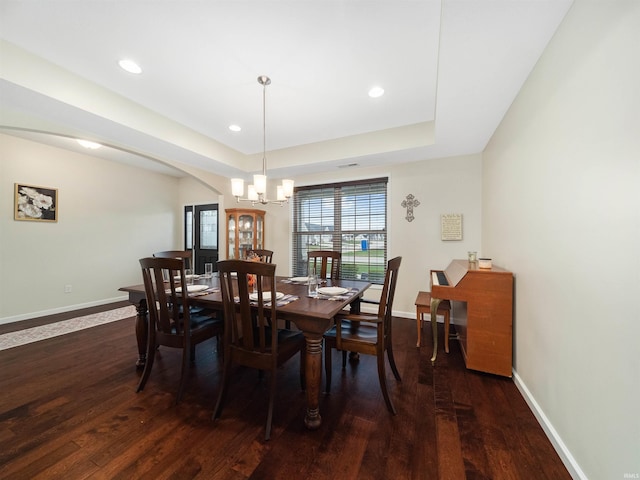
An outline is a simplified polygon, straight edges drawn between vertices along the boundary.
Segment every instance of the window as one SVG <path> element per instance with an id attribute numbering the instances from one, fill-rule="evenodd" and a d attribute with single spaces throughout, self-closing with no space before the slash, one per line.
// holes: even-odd
<path id="1" fill-rule="evenodd" d="M 307 252 L 313 250 L 333 250 L 342 252 L 341 277 L 347 279 L 365 279 L 373 283 L 383 284 L 387 258 L 387 178 L 301 187 L 296 187 L 294 194 L 293 255 L 292 267 L 294 275 L 307 275 Z"/>

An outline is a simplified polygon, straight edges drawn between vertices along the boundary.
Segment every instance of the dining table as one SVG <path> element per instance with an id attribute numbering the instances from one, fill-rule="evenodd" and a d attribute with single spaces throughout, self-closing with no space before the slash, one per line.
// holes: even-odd
<path id="1" fill-rule="evenodd" d="M 336 315 L 347 308 L 352 313 L 359 313 L 361 297 L 371 284 L 367 281 L 342 279 L 336 280 L 329 279 L 321 281 L 320 292 L 317 296 L 309 296 L 307 281 L 278 276 L 276 290 L 284 295 L 283 301 L 276 301 L 276 309 L 278 320 L 291 321 L 303 334 L 306 341 L 306 412 L 304 422 L 307 429 L 318 429 L 322 422 L 319 407 L 322 375 L 323 334 L 333 326 Z M 135 305 L 137 313 L 135 328 L 138 350 L 137 368 L 143 367 L 146 361 L 146 352 L 148 332 L 148 312 L 144 284 L 120 287 L 119 290 L 128 293 L 130 302 Z M 222 295 L 219 286 L 219 278 L 215 274 L 210 277 L 199 276 L 194 282 L 198 284 L 207 285 L 208 289 L 188 295 L 190 306 L 223 311 Z"/>

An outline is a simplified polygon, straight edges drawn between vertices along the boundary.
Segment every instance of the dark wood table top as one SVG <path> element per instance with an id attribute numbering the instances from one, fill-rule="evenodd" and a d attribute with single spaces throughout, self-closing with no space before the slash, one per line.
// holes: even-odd
<path id="1" fill-rule="evenodd" d="M 369 282 L 357 280 L 327 280 L 320 287 L 333 286 L 348 288 L 350 292 L 337 298 L 333 297 L 320 296 L 316 298 L 307 297 L 308 289 L 306 284 L 288 282 L 289 277 L 276 277 L 276 291 L 296 296 L 300 298 L 277 308 L 278 317 L 284 320 L 292 320 L 301 330 L 310 332 L 323 333 L 331 326 L 331 322 L 336 315 L 347 306 L 362 296 L 363 292 L 371 285 Z M 197 294 L 190 297 L 190 303 L 210 308 L 222 308 L 222 295 L 219 288 L 212 292 L 205 295 Z M 144 284 L 119 288 L 119 290 L 135 295 L 144 296 Z M 213 288 L 219 287 L 219 280 L 216 276 L 210 279 L 199 279 L 196 283 L 210 283 Z"/>

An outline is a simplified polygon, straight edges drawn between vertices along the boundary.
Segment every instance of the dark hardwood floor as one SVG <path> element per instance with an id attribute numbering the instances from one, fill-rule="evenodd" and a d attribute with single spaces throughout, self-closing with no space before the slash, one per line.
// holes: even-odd
<path id="1" fill-rule="evenodd" d="M 388 375 L 390 391 L 398 413 L 395 417 L 388 414 L 379 388 L 375 360 L 365 356 L 341 372 L 341 355 L 334 355 L 332 394 L 321 396 L 322 427 L 312 432 L 303 427 L 305 397 L 299 388 L 297 357 L 279 371 L 279 390 L 270 442 L 264 442 L 268 382 L 249 369 L 240 371 L 232 383 L 228 405 L 217 422 L 210 421 L 221 373 L 215 340 L 199 345 L 182 403 L 173 406 L 179 375 L 179 352 L 162 347 L 145 391 L 135 394 L 140 372 L 135 369 L 137 354 L 134 332 L 134 318 L 130 318 L 0 352 L 0 478 L 5 479 L 332 479 L 570 479 L 569 474 L 511 380 L 465 370 L 457 342 L 451 341 L 451 354 L 440 353 L 436 369 L 430 365 L 431 347 L 416 348 L 415 319 L 396 318 L 394 325 L 394 347 L 402 383 Z M 422 339 L 428 344 L 431 330 L 426 328 Z"/>

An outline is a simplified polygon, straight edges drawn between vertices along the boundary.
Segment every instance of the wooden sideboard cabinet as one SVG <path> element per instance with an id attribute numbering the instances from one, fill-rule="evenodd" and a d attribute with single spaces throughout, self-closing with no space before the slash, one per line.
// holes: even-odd
<path id="1" fill-rule="evenodd" d="M 225 210 L 226 217 L 227 255 L 227 259 L 246 259 L 249 251 L 256 249 L 264 249 L 265 210 L 234 208 Z"/>

